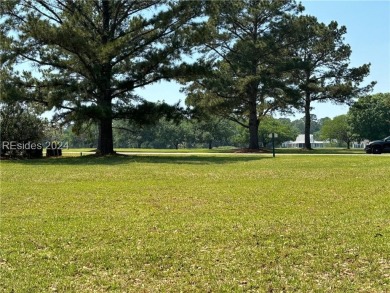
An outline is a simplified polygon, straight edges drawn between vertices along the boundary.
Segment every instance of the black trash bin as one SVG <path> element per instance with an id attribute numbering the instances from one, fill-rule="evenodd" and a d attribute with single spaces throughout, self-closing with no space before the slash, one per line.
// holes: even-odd
<path id="1" fill-rule="evenodd" d="M 52 142 L 46 149 L 46 157 L 55 157 L 62 156 L 62 150 L 58 143 L 54 142 Z"/>
<path id="2" fill-rule="evenodd" d="M 38 149 L 34 149 L 26 150 L 26 154 L 27 158 L 32 159 L 42 158 L 43 156 L 43 149 L 41 148 L 36 148 Z"/>

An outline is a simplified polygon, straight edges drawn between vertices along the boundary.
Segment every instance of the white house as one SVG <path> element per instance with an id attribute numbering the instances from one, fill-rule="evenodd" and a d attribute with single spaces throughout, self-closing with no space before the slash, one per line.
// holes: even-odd
<path id="1" fill-rule="evenodd" d="M 351 143 L 351 148 L 355 148 L 364 149 L 369 142 L 369 140 L 362 140 L 364 141 L 357 142 L 355 141 Z"/>
<path id="2" fill-rule="evenodd" d="M 295 141 L 289 141 L 282 143 L 282 147 L 287 148 L 303 148 L 305 145 L 305 135 L 303 134 L 299 134 Z M 325 147 L 325 142 L 321 141 L 315 141 L 313 136 L 311 133 L 310 137 L 311 147 L 314 148 L 321 148 Z"/>

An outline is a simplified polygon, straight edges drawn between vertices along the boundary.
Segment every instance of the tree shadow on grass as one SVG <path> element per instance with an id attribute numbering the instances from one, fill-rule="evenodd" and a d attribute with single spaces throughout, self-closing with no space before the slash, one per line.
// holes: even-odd
<path id="1" fill-rule="evenodd" d="M 77 166 L 84 165 L 106 165 L 108 166 L 125 164 L 138 163 L 167 164 L 198 164 L 202 165 L 221 164 L 227 164 L 241 162 L 256 161 L 266 159 L 271 159 L 271 157 L 262 155 L 251 155 L 239 154 L 218 156 L 214 155 L 193 155 L 195 154 L 188 155 L 184 154 L 176 155 L 167 154 L 161 155 L 153 155 L 144 154 L 140 155 L 119 155 L 99 157 L 92 155 L 77 157 L 66 157 L 48 158 L 25 160 L 8 160 L 6 161 L 24 165 L 37 165 L 35 166 L 44 165 L 73 165 Z"/>

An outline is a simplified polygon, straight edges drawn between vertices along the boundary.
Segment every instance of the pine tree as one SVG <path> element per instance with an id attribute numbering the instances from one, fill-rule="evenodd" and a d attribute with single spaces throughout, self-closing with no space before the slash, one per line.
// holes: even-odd
<path id="1" fill-rule="evenodd" d="M 312 102 L 318 102 L 351 103 L 354 99 L 371 90 L 375 83 L 374 82 L 364 87 L 358 87 L 370 71 L 370 64 L 365 64 L 359 67 L 353 68 L 349 67 L 352 50 L 350 46 L 344 43 L 344 36 L 347 31 L 345 26 L 339 27 L 338 23 L 333 21 L 328 25 L 318 22 L 316 18 L 312 16 L 302 16 L 294 20 L 293 29 L 294 34 L 290 34 L 290 38 L 297 40 L 296 46 L 292 47 L 291 55 L 295 60 L 296 64 L 296 68 L 291 76 L 293 81 L 300 90 L 301 94 L 301 105 L 305 113 L 305 149 L 311 149 L 310 136 Z"/>
<path id="2" fill-rule="evenodd" d="M 186 89 L 188 95 L 187 104 L 200 108 L 205 111 L 225 117 L 236 122 L 249 130 L 249 149 L 259 149 L 258 129 L 261 119 L 274 111 L 287 108 L 294 102 L 295 93 L 288 83 L 285 77 L 289 61 L 286 57 L 286 49 L 289 45 L 284 40 L 288 30 L 287 23 L 291 16 L 303 9 L 293 1 L 273 1 L 231 0 L 229 1 L 212 1 L 208 2 L 207 12 L 209 17 L 205 44 L 202 51 L 206 60 L 214 62 L 213 70 L 207 75 L 193 81 Z"/>
<path id="3" fill-rule="evenodd" d="M 95 121 L 99 127 L 98 151 L 103 155 L 113 153 L 113 138 L 112 123 L 113 119 L 134 119 L 147 117 L 156 118 L 155 112 L 160 113 L 169 112 L 173 109 L 164 105 L 153 105 L 134 95 L 134 89 L 139 88 L 163 79 L 169 79 L 183 75 L 187 67 L 181 60 L 183 53 L 189 52 L 190 32 L 196 25 L 193 21 L 200 13 L 200 2 L 196 1 L 147 0 L 143 1 L 111 0 L 63 0 L 51 1 L 37 0 L 35 1 L 7 1 L 1 3 L 2 31 L 12 43 L 3 50 L 2 63 L 17 64 L 27 61 L 38 70 L 33 75 L 31 72 L 19 73 L 14 68 L 13 77 L 8 83 L 29 88 L 29 95 L 23 98 L 41 102 L 49 108 L 58 110 L 57 118 L 64 122 L 73 121 L 80 123 L 90 120 Z"/>

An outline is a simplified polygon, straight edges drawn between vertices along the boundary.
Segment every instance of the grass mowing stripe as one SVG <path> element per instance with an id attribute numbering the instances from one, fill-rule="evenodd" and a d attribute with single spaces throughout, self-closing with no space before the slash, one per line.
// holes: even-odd
<path id="1" fill-rule="evenodd" d="M 285 156 L 274 159 L 263 156 L 147 156 L 99 158 L 88 157 L 45 160 L 2 162 L 0 286 L 5 291 L 69 292 L 210 291 L 354 291 L 384 292 L 389 286 L 390 252 L 390 194 L 386 193 L 390 158 L 385 156 L 340 157 L 328 156 Z"/>

